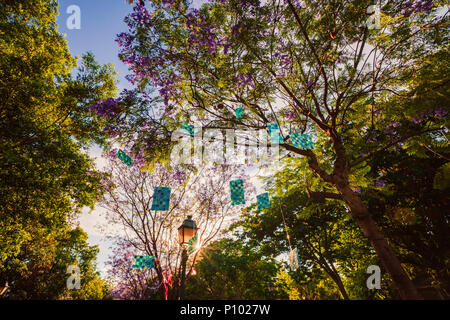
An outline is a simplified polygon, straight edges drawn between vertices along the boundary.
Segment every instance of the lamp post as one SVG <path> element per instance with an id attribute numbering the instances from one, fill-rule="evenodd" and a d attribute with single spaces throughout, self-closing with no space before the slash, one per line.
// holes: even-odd
<path id="1" fill-rule="evenodd" d="M 182 225 L 178 228 L 179 236 L 179 242 L 183 249 L 182 252 L 182 259 L 181 263 L 182 271 L 181 279 L 180 296 L 180 300 L 184 300 L 185 296 L 185 287 L 186 269 L 186 265 L 188 257 L 186 246 L 187 246 L 190 239 L 196 235 L 198 229 L 195 222 L 191 218 L 193 217 L 189 215 L 186 217 L 188 218 L 183 221 Z"/>
<path id="2" fill-rule="evenodd" d="M 0 287 L 0 296 L 1 296 L 6 292 L 9 287 L 7 280 L 6 283 L 3 287 Z"/>

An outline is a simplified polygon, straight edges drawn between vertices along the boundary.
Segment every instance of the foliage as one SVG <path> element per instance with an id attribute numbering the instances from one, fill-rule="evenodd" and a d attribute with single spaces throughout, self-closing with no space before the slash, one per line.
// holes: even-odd
<path id="1" fill-rule="evenodd" d="M 113 284 L 112 288 L 113 294 L 116 298 L 148 299 L 158 293 L 159 299 L 177 299 L 182 270 L 182 251 L 178 242 L 178 228 L 187 216 L 191 215 L 197 226 L 199 239 L 194 250 L 188 257 L 186 271 L 188 282 L 194 264 L 203 247 L 215 238 L 227 223 L 226 217 L 237 211 L 231 205 L 228 195 L 225 190 L 232 176 L 242 174 L 238 167 L 223 166 L 216 168 L 202 168 L 197 172 L 191 172 L 180 167 L 174 167 L 171 171 L 158 163 L 151 172 L 143 168 L 144 162 L 134 161 L 131 169 L 116 158 L 116 150 L 112 150 L 108 156 L 108 170 L 111 174 L 110 185 L 101 203 L 106 210 L 106 218 L 109 235 L 117 237 L 117 230 L 125 230 L 115 248 L 124 251 L 111 257 L 110 262 L 112 269 L 109 278 Z M 169 210 L 165 211 L 151 210 L 155 187 L 171 187 Z M 155 268 L 148 271 L 130 270 L 132 255 L 142 255 L 155 256 L 159 263 Z"/>
<path id="2" fill-rule="evenodd" d="M 405 152 L 387 152 L 371 160 L 371 175 L 375 175 L 387 185 L 383 188 L 368 190 L 362 190 L 362 197 L 365 198 L 378 223 L 401 257 L 402 261 L 409 266 L 409 272 L 415 280 L 427 298 L 435 299 L 444 298 L 448 299 L 450 290 L 448 285 L 450 272 L 448 259 L 450 248 L 447 239 L 450 231 L 448 203 L 448 190 L 434 189 L 434 182 L 443 163 L 449 163 L 432 152 L 427 150 L 425 160 L 423 156 L 409 155 L 408 148 Z"/>
<path id="3" fill-rule="evenodd" d="M 122 61 L 130 66 L 129 81 L 136 87 L 116 95 L 115 73 L 111 65 L 99 65 L 91 53 L 84 54 L 78 66 L 56 26 L 57 1 L 32 0 L 27 2 L 3 1 L 0 5 L 0 150 L 0 286 L 7 282 L 11 288 L 3 297 L 21 299 L 107 299 L 107 288 L 94 269 L 97 248 L 87 245 L 85 233 L 71 223 L 84 206 L 92 207 L 100 198 L 109 211 L 110 220 L 133 232 L 116 244 L 121 253 L 112 258 L 111 295 L 118 299 L 164 299 L 177 297 L 181 268 L 175 228 L 187 212 L 196 212 L 204 245 L 216 236 L 231 206 L 224 188 L 235 172 L 226 166 L 208 168 L 201 165 L 173 167 L 169 156 L 177 142 L 173 133 L 186 121 L 207 130 L 266 130 L 268 123 L 276 123 L 284 140 L 281 146 L 283 161 L 271 166 L 273 178 L 265 180 L 273 205 L 261 212 L 251 204 L 233 225 L 234 238 L 216 241 L 189 259 L 188 292 L 189 298 L 246 299 L 324 299 L 449 298 L 450 284 L 448 233 L 449 90 L 448 1 L 382 1 L 380 28 L 368 27 L 366 9 L 373 1 L 305 1 L 212 0 L 195 9 L 188 0 L 134 0 L 133 12 L 124 19 L 130 29 L 117 36 Z M 114 162 L 115 150 L 110 151 L 110 174 L 97 171 L 83 149 L 95 142 L 107 150 L 112 142 L 118 142 L 134 160 L 132 168 Z M 174 187 L 175 203 L 165 217 L 151 212 L 149 189 L 162 185 Z M 155 255 L 162 263 L 153 271 L 135 272 L 128 267 L 132 253 Z M 76 262 L 81 266 L 83 290 L 68 292 L 65 288 L 65 267 Z M 372 264 L 383 266 L 383 289 L 367 291 L 365 269 Z M 299 249 L 302 263 L 296 271 L 283 270 L 280 260 L 293 246 Z M 291 133 L 311 134 L 316 148 L 309 150 L 292 146 Z M 203 260 L 196 262 L 197 276 L 190 273 L 199 253 Z M 236 117 L 235 110 L 242 107 L 243 116 Z"/>
<path id="4" fill-rule="evenodd" d="M 422 145 L 445 158 L 449 145 L 435 135 L 439 130 L 448 133 L 446 116 L 448 112 L 442 107 L 448 104 L 448 40 L 444 28 L 448 22 L 446 8 L 438 8 L 448 1 L 429 1 L 412 5 L 398 1 L 383 2 L 380 29 L 367 27 L 366 9 L 372 2 L 312 1 L 212 1 L 197 9 L 190 8 L 187 1 L 154 1 L 146 6 L 144 1 L 136 2 L 133 13 L 125 19 L 131 30 L 118 36 L 122 60 L 129 64 L 133 73 L 127 78 L 141 90 L 157 88 L 165 104 L 161 107 L 162 121 L 150 131 L 156 131 L 162 122 L 169 131 L 180 125 L 182 119 L 192 119 L 207 129 L 219 128 L 262 129 L 270 122 L 277 122 L 284 140 L 289 141 L 289 132 L 309 133 L 318 141 L 316 150 L 306 150 L 294 147 L 288 142 L 280 145 L 293 156 L 304 156 L 310 180 L 307 194 L 314 199 L 337 199 L 343 201 L 392 277 L 402 298 L 420 298 L 393 250 L 373 220 L 366 204 L 355 190 L 371 185 L 383 189 L 383 181 L 368 179 L 369 160 L 387 150 L 405 149 L 420 154 L 418 146 Z M 236 119 L 232 111 L 237 106 L 245 108 L 245 117 Z M 125 124 L 120 131 L 126 132 L 129 126 Z"/>
<path id="5" fill-rule="evenodd" d="M 56 237 L 49 237 L 44 230 L 37 234 L 32 235 L 36 237 L 24 243 L 19 254 L 13 258 L 8 260 L 6 267 L 2 272 L 2 276 L 8 280 L 9 289 L 2 298 L 17 300 L 18 299 L 74 299 L 78 300 L 89 299 L 104 299 L 108 296 L 106 284 L 100 279 L 94 263 L 98 251 L 98 247 L 86 245 L 87 235 L 81 229 L 77 228 L 72 230 L 68 229 L 63 233 L 59 233 Z M 81 273 L 81 288 L 77 290 L 67 290 L 66 282 L 69 275 L 66 268 L 70 265 L 79 265 Z"/>
<path id="6" fill-rule="evenodd" d="M 79 298 L 103 298 L 105 293 L 102 282 L 98 280 L 93 263 L 97 250 L 88 246 L 82 231 L 71 227 L 71 222 L 84 206 L 92 207 L 103 193 L 102 174 L 94 169 L 92 161 L 83 151 L 82 147 L 94 142 L 106 145 L 105 135 L 100 122 L 87 107 L 101 99 L 114 95 L 116 88 L 112 66 L 99 66 L 91 53 L 84 55 L 75 76 L 70 73 L 76 66 L 76 61 L 70 54 L 66 42 L 56 28 L 57 1 L 34 0 L 25 2 L 3 1 L 0 5 L 0 99 L 2 103 L 0 116 L 0 285 L 8 284 L 10 288 L 6 294 L 8 298 L 39 299 L 53 299 L 65 294 L 66 265 L 57 261 L 58 256 L 67 263 L 69 251 L 77 252 L 82 262 L 86 287 L 72 297 Z"/>
<path id="7" fill-rule="evenodd" d="M 186 287 L 188 299 L 221 299 L 246 300 L 273 299 L 285 299 L 289 296 L 283 291 L 274 290 L 275 278 L 280 267 L 275 260 L 263 255 L 253 246 L 249 246 L 243 242 L 230 239 L 223 239 L 211 243 L 201 254 L 198 261 L 195 265 L 196 275 L 191 277 L 187 283 Z M 272 292 L 268 287 L 272 286 Z"/>

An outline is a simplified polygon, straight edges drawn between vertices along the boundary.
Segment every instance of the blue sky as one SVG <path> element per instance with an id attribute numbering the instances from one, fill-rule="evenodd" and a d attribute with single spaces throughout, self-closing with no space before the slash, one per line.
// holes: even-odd
<path id="1" fill-rule="evenodd" d="M 75 56 L 79 56 L 88 51 L 92 51 L 96 57 L 97 61 L 102 64 L 110 63 L 115 65 L 115 69 L 119 74 L 119 79 L 120 83 L 119 90 L 130 87 L 128 81 L 124 78 L 128 73 L 128 67 L 121 62 L 118 58 L 119 47 L 115 41 L 116 35 L 121 32 L 127 31 L 127 27 L 123 20 L 126 15 L 132 11 L 132 6 L 126 3 L 126 0 L 59 0 L 59 16 L 57 20 L 60 32 L 66 34 L 66 39 L 68 43 L 71 54 Z M 71 15 L 65 12 L 70 5 L 76 5 L 80 7 L 81 15 L 81 29 L 67 29 L 66 22 Z"/>
<path id="2" fill-rule="evenodd" d="M 132 6 L 126 3 L 126 0 L 59 0 L 59 16 L 57 22 L 61 33 L 65 34 L 71 55 L 80 57 L 84 53 L 91 50 L 100 64 L 104 64 L 109 63 L 114 65 L 117 73 L 118 71 L 119 89 L 118 93 L 125 88 L 130 88 L 130 83 L 124 78 L 128 73 L 128 67 L 118 59 L 119 47 L 115 41 L 117 33 L 127 31 L 127 26 L 123 21 L 124 17 L 132 11 Z M 104 224 L 104 219 L 100 214 L 104 211 L 98 207 L 94 211 L 84 210 L 79 219 L 80 225 L 88 234 L 88 242 L 92 245 L 98 245 L 100 249 L 98 257 L 98 267 L 104 277 L 105 275 L 105 263 L 111 253 L 110 247 L 112 243 L 106 240 L 106 238 L 97 227 L 98 224 Z M 68 29 L 66 23 L 71 14 L 67 13 L 67 8 L 72 5 L 76 5 L 80 8 L 81 18 L 81 22 L 80 29 Z M 92 147 L 89 152 L 90 156 L 96 159 L 97 166 L 101 169 L 102 165 L 100 157 L 101 151 L 98 147 Z"/>

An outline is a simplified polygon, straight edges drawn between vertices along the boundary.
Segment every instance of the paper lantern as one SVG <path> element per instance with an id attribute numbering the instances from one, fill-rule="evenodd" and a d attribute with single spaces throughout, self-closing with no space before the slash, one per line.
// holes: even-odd
<path id="1" fill-rule="evenodd" d="M 165 211 L 169 210 L 170 202 L 170 200 L 171 188 L 167 187 L 155 187 L 154 192 L 152 205 L 151 210 L 160 211 Z"/>
<path id="2" fill-rule="evenodd" d="M 236 117 L 238 118 L 242 118 L 244 116 L 243 107 L 240 107 L 235 109 Z"/>
<path id="3" fill-rule="evenodd" d="M 132 268 L 135 269 L 150 269 L 155 267 L 155 257 L 153 256 L 140 256 L 136 255 L 133 259 L 133 263 Z"/>
<path id="4" fill-rule="evenodd" d="M 245 204 L 244 190 L 243 181 L 242 179 L 237 179 L 239 180 L 230 181 L 231 200 L 233 205 Z"/>
<path id="5" fill-rule="evenodd" d="M 130 167 L 131 167 L 132 163 L 133 163 L 133 159 L 126 154 L 125 152 L 120 149 L 119 149 L 116 156 L 117 156 L 118 160 L 119 159 L 125 164 Z"/>
<path id="6" fill-rule="evenodd" d="M 183 122 L 182 126 L 182 130 L 183 129 L 188 132 L 191 136 L 194 136 L 194 127 L 193 125 L 189 125 L 187 122 Z"/>
<path id="7" fill-rule="evenodd" d="M 284 143 L 284 141 L 281 135 L 278 124 L 276 123 L 271 123 L 267 124 L 268 129 L 270 138 L 271 139 L 271 143 L 278 144 Z"/>
<path id="8" fill-rule="evenodd" d="M 257 200 L 258 210 L 259 210 L 270 207 L 270 202 L 269 198 L 268 193 L 264 193 L 257 196 Z"/>
<path id="9" fill-rule="evenodd" d="M 312 140 L 311 136 L 306 134 L 290 133 L 290 137 L 292 142 L 295 147 L 303 149 L 314 149 L 315 147 L 314 143 Z"/>
<path id="10" fill-rule="evenodd" d="M 197 233 L 188 241 L 188 245 L 189 245 L 187 250 L 187 254 L 189 255 L 195 250 L 195 246 L 197 242 L 198 238 L 198 233 Z"/>

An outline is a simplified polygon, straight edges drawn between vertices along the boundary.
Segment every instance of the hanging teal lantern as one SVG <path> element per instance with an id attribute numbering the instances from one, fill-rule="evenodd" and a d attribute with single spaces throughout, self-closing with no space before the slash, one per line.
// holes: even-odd
<path id="1" fill-rule="evenodd" d="M 117 156 L 118 160 L 119 159 L 125 164 L 130 167 L 131 167 L 132 163 L 133 163 L 133 159 L 126 154 L 125 152 L 120 149 L 119 149 L 116 156 Z"/>

